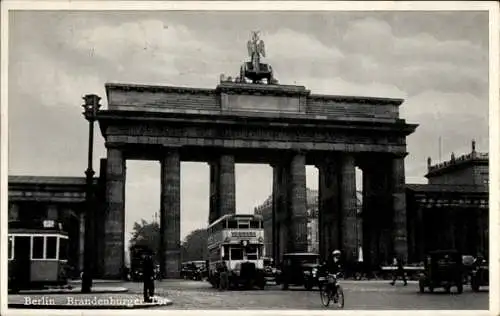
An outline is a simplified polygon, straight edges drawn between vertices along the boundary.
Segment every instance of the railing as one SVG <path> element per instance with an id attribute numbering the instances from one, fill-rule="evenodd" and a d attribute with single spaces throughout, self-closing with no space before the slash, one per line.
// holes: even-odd
<path id="1" fill-rule="evenodd" d="M 428 171 L 432 171 L 440 169 L 463 162 L 478 159 L 489 159 L 489 153 L 481 153 L 474 152 L 460 156 L 456 158 L 452 158 L 451 160 L 436 164 L 437 165 L 430 166 L 428 167 Z"/>

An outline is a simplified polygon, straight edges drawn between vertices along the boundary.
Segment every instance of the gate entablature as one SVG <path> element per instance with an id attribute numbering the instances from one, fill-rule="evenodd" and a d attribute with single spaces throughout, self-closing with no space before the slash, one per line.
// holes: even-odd
<path id="1" fill-rule="evenodd" d="M 108 99 L 108 110 L 117 111 L 137 111 L 157 113 L 173 113 L 217 115 L 298 117 L 325 120 L 343 120 L 393 122 L 399 121 L 399 107 L 404 100 L 398 99 L 350 96 L 322 95 L 311 94 L 304 86 L 282 85 L 265 85 L 234 82 L 222 82 L 214 89 L 207 89 L 167 86 L 159 86 L 109 83 L 105 85 Z"/>
<path id="2" fill-rule="evenodd" d="M 142 146 L 155 145 L 237 149 L 272 149 L 285 150 L 294 148 L 309 151 L 382 152 L 400 154 L 406 152 L 406 136 L 412 133 L 417 125 L 407 123 L 399 117 L 399 106 L 403 101 L 398 99 L 313 95 L 302 86 L 265 85 L 223 82 L 215 90 L 164 86 L 148 86 L 117 84 L 107 84 L 108 110 L 100 111 L 98 118 L 102 133 L 108 143 L 126 144 Z"/>

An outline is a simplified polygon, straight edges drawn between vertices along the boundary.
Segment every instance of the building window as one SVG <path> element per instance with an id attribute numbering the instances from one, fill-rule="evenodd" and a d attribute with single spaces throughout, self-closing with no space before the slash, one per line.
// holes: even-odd
<path id="1" fill-rule="evenodd" d="M 43 259 L 44 257 L 44 237 L 40 236 L 34 236 L 32 240 L 32 259 Z"/>
<path id="2" fill-rule="evenodd" d="M 53 236 L 47 236 L 46 239 L 46 254 L 45 259 L 56 259 L 57 253 L 57 237 Z"/>

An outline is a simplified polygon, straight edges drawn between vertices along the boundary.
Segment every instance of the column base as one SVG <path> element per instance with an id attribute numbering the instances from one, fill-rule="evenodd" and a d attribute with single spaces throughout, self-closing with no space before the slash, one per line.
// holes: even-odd
<path id="1" fill-rule="evenodd" d="M 165 271 L 163 275 L 163 278 L 168 279 L 173 279 L 180 278 L 181 257 L 181 253 L 180 250 L 169 250 L 171 251 L 166 251 L 165 256 Z"/>

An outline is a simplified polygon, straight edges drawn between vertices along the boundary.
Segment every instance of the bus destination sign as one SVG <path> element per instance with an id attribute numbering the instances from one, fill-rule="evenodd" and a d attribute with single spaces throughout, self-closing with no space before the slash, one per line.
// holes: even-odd
<path id="1" fill-rule="evenodd" d="M 231 232 L 231 237 L 240 238 L 253 238 L 257 237 L 257 233 L 254 231 L 235 231 Z"/>

